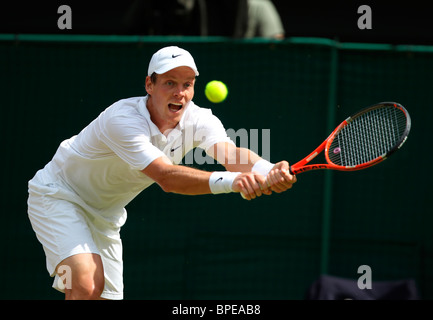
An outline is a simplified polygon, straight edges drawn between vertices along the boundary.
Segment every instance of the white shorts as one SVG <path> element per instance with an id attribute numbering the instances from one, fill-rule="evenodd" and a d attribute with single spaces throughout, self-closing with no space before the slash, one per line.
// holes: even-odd
<path id="1" fill-rule="evenodd" d="M 33 229 L 45 252 L 47 269 L 51 277 L 55 277 L 52 287 L 64 293 L 64 288 L 58 285 L 59 277 L 55 271 L 58 264 L 65 259 L 73 255 L 83 253 L 94 253 L 100 255 L 104 267 L 105 285 L 101 298 L 117 300 L 123 299 L 123 276 L 122 243 L 120 237 L 120 228 L 111 227 L 104 230 L 100 224 L 96 227 L 89 218 L 89 214 L 79 205 L 68 200 L 67 192 L 54 183 L 45 183 L 36 177 L 29 181 L 28 213 Z"/>

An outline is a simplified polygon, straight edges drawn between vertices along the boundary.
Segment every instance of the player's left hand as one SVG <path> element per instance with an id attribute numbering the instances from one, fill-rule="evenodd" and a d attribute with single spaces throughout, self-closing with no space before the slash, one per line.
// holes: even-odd
<path id="1" fill-rule="evenodd" d="M 281 161 L 276 163 L 272 170 L 267 174 L 266 178 L 269 189 L 276 193 L 280 193 L 292 188 L 292 186 L 297 180 L 295 175 L 290 174 L 289 167 L 289 163 L 286 161 Z"/>

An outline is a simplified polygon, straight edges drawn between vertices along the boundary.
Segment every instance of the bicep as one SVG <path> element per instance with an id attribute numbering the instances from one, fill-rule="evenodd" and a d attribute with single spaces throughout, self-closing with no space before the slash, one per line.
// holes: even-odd
<path id="1" fill-rule="evenodd" d="M 160 185 L 166 173 L 173 165 L 169 159 L 165 156 L 161 156 L 152 161 L 147 167 L 140 171 Z"/>

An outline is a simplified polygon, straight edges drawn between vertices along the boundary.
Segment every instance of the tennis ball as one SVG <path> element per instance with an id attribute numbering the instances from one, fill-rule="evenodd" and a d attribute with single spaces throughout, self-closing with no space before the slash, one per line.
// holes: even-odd
<path id="1" fill-rule="evenodd" d="M 215 103 L 219 103 L 225 100 L 228 94 L 228 90 L 226 85 L 222 82 L 220 81 L 215 80 L 208 82 L 205 88 L 205 94 L 208 99 L 212 102 Z"/>

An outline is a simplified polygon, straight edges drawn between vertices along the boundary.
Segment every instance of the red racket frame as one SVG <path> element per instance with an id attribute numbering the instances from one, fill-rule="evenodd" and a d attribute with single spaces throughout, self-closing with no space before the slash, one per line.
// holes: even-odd
<path id="1" fill-rule="evenodd" d="M 381 162 L 384 160 L 401 147 L 406 140 L 410 130 L 411 122 L 410 117 L 406 109 L 398 103 L 394 102 L 383 102 L 366 108 L 345 120 L 339 125 L 334 130 L 325 141 L 322 142 L 316 149 L 303 159 L 290 167 L 290 173 L 295 175 L 303 172 L 321 169 L 328 169 L 342 171 L 354 171 L 368 168 Z M 388 152 L 369 161 L 358 165 L 350 166 L 342 166 L 333 164 L 330 159 L 327 152 L 335 136 L 340 130 L 346 126 L 355 118 L 373 109 L 378 108 L 385 105 L 392 105 L 397 108 L 398 108 L 404 112 L 406 116 L 408 125 L 404 134 L 394 147 L 389 150 Z M 323 151 L 325 149 L 325 158 L 328 163 L 324 163 L 307 165 L 312 160 Z"/>

